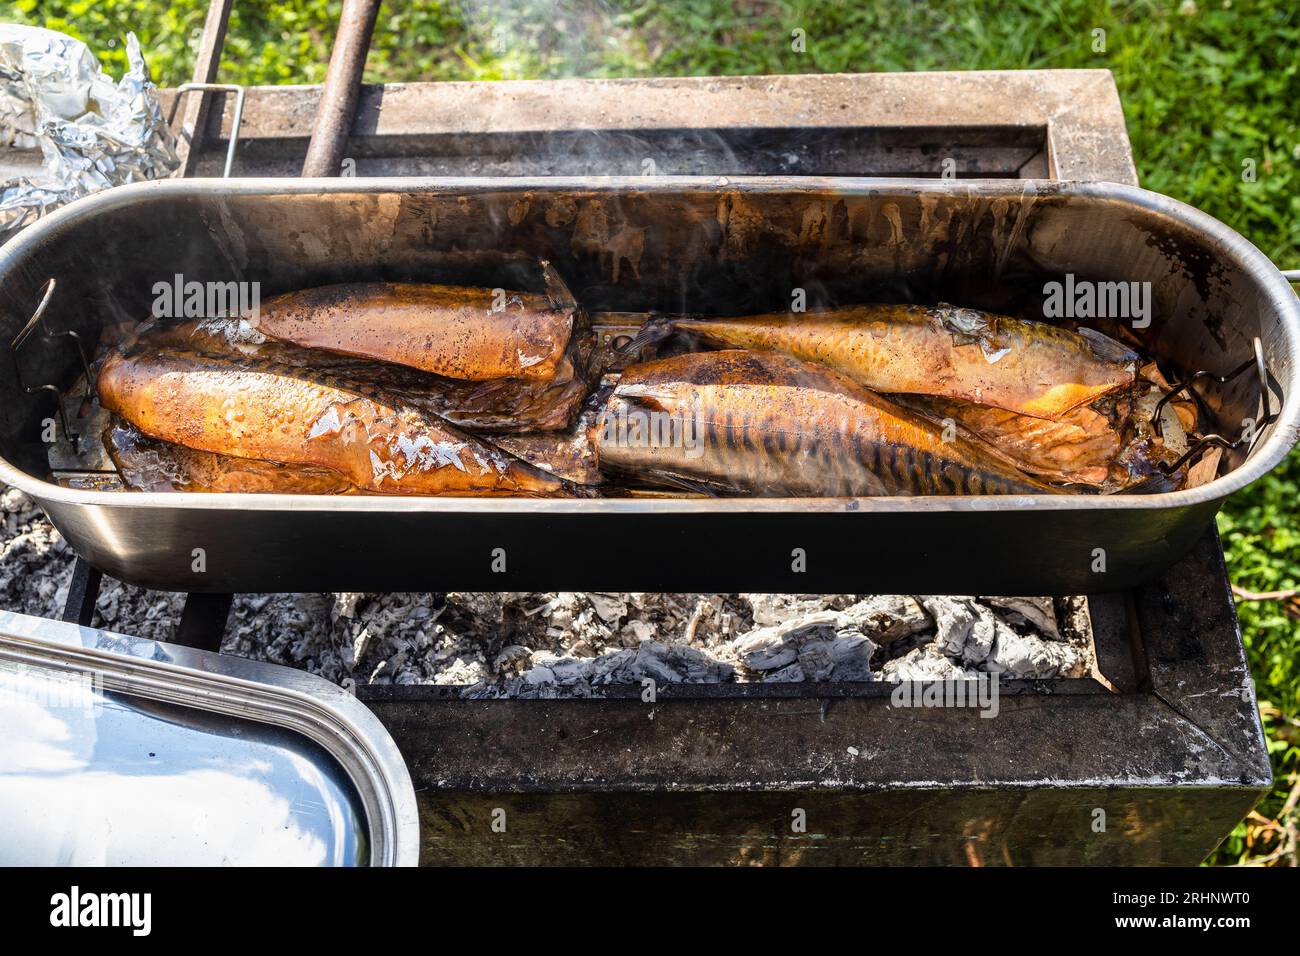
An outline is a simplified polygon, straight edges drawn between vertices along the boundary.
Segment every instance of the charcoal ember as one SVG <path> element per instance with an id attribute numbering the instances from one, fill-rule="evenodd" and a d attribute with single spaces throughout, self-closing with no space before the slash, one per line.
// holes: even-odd
<path id="1" fill-rule="evenodd" d="M 1051 640 L 1061 640 L 1061 635 L 1055 605 L 1052 598 L 1044 597 L 1011 597 L 990 596 L 979 598 L 979 601 L 998 609 L 1010 623 L 1029 627 Z"/>
<path id="2" fill-rule="evenodd" d="M 1080 649 L 1086 659 L 1092 656 L 1092 642 L 1091 621 L 1087 598 L 1080 596 L 1059 597 L 1054 601 L 1059 628 L 1063 639 Z"/>
<path id="3" fill-rule="evenodd" d="M 930 643 L 902 657 L 886 662 L 881 670 L 881 680 L 888 682 L 925 681 L 967 679 L 975 677 L 977 673 L 956 664 L 945 655 L 935 644 Z"/>
<path id="4" fill-rule="evenodd" d="M 149 591 L 105 577 L 96 600 L 93 626 L 127 633 L 148 639 L 163 641 L 172 640 L 183 609 L 185 595 L 177 593 Z"/>
<path id="5" fill-rule="evenodd" d="M 337 682 L 353 677 L 353 647 L 347 621 L 339 622 L 330 619 L 337 595 L 274 594 L 270 595 L 237 595 L 233 603 L 222 647 L 223 652 L 306 669 Z"/>
<path id="6" fill-rule="evenodd" d="M 729 645 L 728 651 L 752 677 L 762 680 L 785 681 L 806 679 L 816 681 L 839 680 L 872 680 L 870 662 L 877 646 L 862 633 L 854 619 L 846 611 L 820 611 L 786 623 L 761 628 L 739 637 Z M 791 667 L 796 664 L 802 677 L 796 677 Z"/>
<path id="7" fill-rule="evenodd" d="M 570 685 L 588 682 L 595 672 L 596 661 L 553 654 L 549 652 L 539 652 L 532 655 L 530 668 L 522 674 L 522 679 L 529 684 L 538 684 L 551 683 L 563 685 Z"/>
<path id="8" fill-rule="evenodd" d="M 1013 633 L 1009 625 L 979 599 L 971 597 L 937 596 L 921 597 L 921 602 L 934 618 L 935 628 L 934 648 L 956 663 L 977 668 L 987 659 L 1002 631 Z"/>
<path id="9" fill-rule="evenodd" d="M 501 650 L 493 660 L 492 667 L 496 673 L 507 676 L 517 676 L 530 665 L 533 651 L 522 645 L 509 645 Z"/>
<path id="10" fill-rule="evenodd" d="M 449 592 L 441 597 L 439 620 L 450 632 L 481 645 L 488 660 L 493 659 L 505 646 L 517 644 L 533 648 L 557 648 L 560 638 L 569 622 L 561 595 L 533 592 Z"/>
<path id="11" fill-rule="evenodd" d="M 764 674 L 763 679 L 764 683 L 796 683 L 803 682 L 809 679 L 807 674 L 799 663 L 795 662 Z"/>
<path id="12" fill-rule="evenodd" d="M 578 641 L 589 643 L 602 644 L 609 640 L 613 633 L 613 628 L 609 622 L 617 622 L 626 609 L 620 601 L 607 599 L 606 595 L 593 600 L 591 595 L 574 592 L 560 592 L 541 610 L 548 622 L 546 634 L 552 648 L 557 651 Z"/>
<path id="13" fill-rule="evenodd" d="M 65 603 L 74 557 L 61 536 L 49 523 L 27 495 L 20 490 L 0 485 L 0 568 L 0 607 L 22 613 L 48 617 L 59 617 Z"/>
<path id="14" fill-rule="evenodd" d="M 648 622 L 638 619 L 627 622 L 619 632 L 621 643 L 627 647 L 635 647 L 645 641 L 652 640 L 656 632 L 655 627 Z"/>
<path id="15" fill-rule="evenodd" d="M 1087 667 L 1084 655 L 1074 646 L 1065 642 L 1044 640 L 1036 636 L 1019 634 L 1009 628 L 999 631 L 997 640 L 983 666 L 985 671 L 1015 678 L 1038 679 L 1085 676 Z"/>
<path id="16" fill-rule="evenodd" d="M 631 623 L 639 622 L 649 626 L 649 634 L 644 628 L 634 627 L 635 635 L 625 635 L 625 646 L 636 646 L 645 638 L 691 643 L 697 646 L 714 646 L 726 641 L 736 632 L 737 622 L 747 623 L 750 618 L 749 605 L 737 595 L 719 595 L 688 593 L 637 592 L 628 594 L 627 612 L 621 630 Z"/>
<path id="17" fill-rule="evenodd" d="M 685 645 L 646 641 L 634 649 L 621 649 L 591 659 L 543 652 L 532 653 L 526 668 L 518 677 L 496 684 L 482 681 L 462 692 L 468 698 L 499 697 L 522 697 L 593 696 L 594 689 L 604 685 L 639 684 L 648 679 L 660 684 L 691 683 L 715 683 L 730 680 L 734 672 L 732 665 L 715 659 L 702 651 Z"/>
<path id="18" fill-rule="evenodd" d="M 446 619 L 459 629 L 465 631 L 486 630 L 499 628 L 504 624 L 506 602 L 512 595 L 506 592 L 450 592 L 445 595 Z"/>
<path id="19" fill-rule="evenodd" d="M 0 510 L 7 515 L 15 515 L 21 523 L 30 522 L 39 512 L 32 499 L 24 492 L 16 488 L 8 488 L 0 496 Z"/>
<path id="20" fill-rule="evenodd" d="M 877 646 L 868 638 L 860 634 L 854 635 L 841 632 L 831 644 L 829 651 L 831 658 L 831 667 L 827 676 L 813 679 L 841 681 L 869 681 L 875 679 L 871 666 L 871 661 Z M 801 664 L 808 668 L 801 655 Z"/>
<path id="21" fill-rule="evenodd" d="M 331 616 L 333 620 L 346 619 L 355 619 L 357 611 L 357 605 L 366 595 L 354 592 L 333 594 L 333 604 L 331 610 Z"/>
<path id="22" fill-rule="evenodd" d="M 407 658 L 407 652 L 399 651 L 389 658 L 381 662 L 370 674 L 370 683 L 385 683 L 392 682 L 394 678 L 403 673 L 402 666 Z"/>
<path id="23" fill-rule="evenodd" d="M 931 627 L 933 623 L 929 614 L 916 598 L 903 595 L 874 595 L 845 608 L 845 614 L 857 624 L 858 628 L 876 642 L 890 642 L 910 637 Z"/>
<path id="24" fill-rule="evenodd" d="M 827 610 L 843 610 L 867 597 L 866 595 L 771 594 L 765 593 L 746 593 L 738 596 L 749 606 L 753 626 L 760 627 L 778 625 L 796 618 Z"/>
<path id="25" fill-rule="evenodd" d="M 935 620 L 935 639 L 912 657 L 917 661 L 940 654 L 969 673 L 997 673 L 1009 678 L 1033 679 L 1082 676 L 1087 671 L 1086 655 L 1078 648 L 1061 640 L 1052 599 L 998 599 L 945 596 L 928 596 L 919 599 Z M 1005 613 L 1025 631 L 1018 631 L 998 611 Z M 886 669 L 887 674 L 898 673 L 906 664 Z M 924 663 L 923 670 L 934 665 Z"/>
<path id="26" fill-rule="evenodd" d="M 962 663 L 972 666 L 979 666 L 989 657 L 1002 634 L 1014 636 L 1015 632 L 987 606 L 972 601 L 969 605 L 975 613 L 975 619 L 959 655 Z"/>
<path id="27" fill-rule="evenodd" d="M 935 632 L 934 642 L 936 649 L 951 658 L 960 658 L 977 620 L 978 616 L 968 601 L 960 597 L 938 596 L 922 596 L 918 600 L 934 620 Z"/>
<path id="28" fill-rule="evenodd" d="M 492 676 L 485 662 L 473 650 L 462 648 L 445 648 L 435 663 L 431 673 L 427 673 L 419 679 L 411 679 L 413 683 L 431 684 L 450 686 L 474 685 L 488 682 Z M 402 673 L 397 682 L 405 683 L 405 673 Z"/>
<path id="29" fill-rule="evenodd" d="M 735 669 L 731 664 L 718 660 L 698 649 L 686 645 L 668 644 L 657 641 L 645 641 L 635 649 L 626 649 L 596 658 L 592 665 L 592 684 L 638 683 L 649 677 L 659 683 L 716 683 L 731 680 Z"/>
<path id="30" fill-rule="evenodd" d="M 731 649 L 747 670 L 759 672 L 778 669 L 794 663 L 798 657 L 798 645 L 795 640 L 787 639 L 787 634 L 778 626 L 772 626 L 740 637 L 733 644 Z"/>
<path id="31" fill-rule="evenodd" d="M 597 616 L 604 622 L 608 624 L 616 624 L 626 616 L 628 609 L 628 602 L 624 596 L 617 593 L 589 592 L 586 596 Z"/>

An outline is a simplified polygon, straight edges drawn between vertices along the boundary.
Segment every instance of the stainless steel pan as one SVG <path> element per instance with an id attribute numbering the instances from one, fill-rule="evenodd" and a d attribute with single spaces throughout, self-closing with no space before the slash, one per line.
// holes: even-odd
<path id="1" fill-rule="evenodd" d="M 648 179 L 441 179 L 173 181 L 118 188 L 74 204 L 31 227 L 0 250 L 0 341 L 24 328 L 50 276 L 58 279 L 38 336 L 23 345 L 14 367 L 0 372 L 0 480 L 31 493 L 78 553 L 114 577 L 145 586 L 198 591 L 472 589 L 1078 593 L 1128 587 L 1172 564 L 1202 534 L 1224 498 L 1273 468 L 1295 444 L 1300 419 L 1296 374 L 1300 305 L 1286 281 L 1257 249 L 1218 221 L 1169 198 L 1127 186 L 1053 182 L 663 177 Z M 816 302 L 943 300 L 1005 312 L 1042 298 L 1043 282 L 1064 278 L 1152 282 L 1154 321 L 1139 334 L 1175 375 L 1230 372 L 1253 359 L 1256 340 L 1271 381 L 1267 407 L 1257 374 L 1197 383 L 1221 433 L 1233 437 L 1271 408 L 1276 418 L 1251 445 L 1228 454 L 1220 478 L 1190 490 L 1155 495 L 884 499 L 528 500 L 119 493 L 68 489 L 49 482 L 47 427 L 56 405 L 43 384 L 66 390 L 82 371 L 69 331 L 91 346 L 106 323 L 148 315 L 155 283 L 173 278 L 260 281 L 263 295 L 324 282 L 383 277 L 527 288 L 538 258 L 550 259 L 588 310 L 740 313 L 786 308 L 796 287 Z"/>

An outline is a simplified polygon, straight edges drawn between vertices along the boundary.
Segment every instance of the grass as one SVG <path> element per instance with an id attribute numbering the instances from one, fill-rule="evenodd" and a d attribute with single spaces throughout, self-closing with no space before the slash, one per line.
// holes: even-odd
<path id="1" fill-rule="evenodd" d="M 367 69 L 368 81 L 868 71 L 1104 67 L 1115 72 L 1142 183 L 1202 208 L 1239 230 L 1283 268 L 1300 268 L 1300 5 L 1293 0 L 1115 4 L 1085 0 L 958 0 L 924 5 L 884 0 L 827 0 L 823 2 L 574 0 L 458 3 L 412 0 L 384 5 Z M 1212 857 L 1211 862 L 1286 862 L 1286 840 L 1295 864 L 1296 790 L 1300 767 L 1300 605 L 1248 600 L 1239 609 L 1278 780 L 1274 791 Z M 19 0 L 0 4 L 0 18 L 42 24 L 86 39 L 116 75 L 125 66 L 122 39 L 127 28 L 136 30 L 158 82 L 170 86 L 188 79 L 207 4 L 199 0 L 176 0 L 166 5 L 122 0 Z M 319 82 L 323 76 L 339 4 L 308 0 L 274 4 L 241 0 L 235 6 L 220 79 L 246 83 Z M 1219 521 L 1235 584 L 1254 592 L 1300 588 L 1300 529 L 1296 517 L 1300 456 L 1230 501 Z M 804 30 L 806 51 L 791 48 L 795 29 Z M 1097 50 L 1098 29 L 1104 31 L 1104 50 Z"/>

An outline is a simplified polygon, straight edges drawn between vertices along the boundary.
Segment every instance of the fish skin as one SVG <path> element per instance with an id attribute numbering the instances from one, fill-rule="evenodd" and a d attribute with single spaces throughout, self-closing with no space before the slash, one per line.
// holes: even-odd
<path id="1" fill-rule="evenodd" d="M 944 399 L 909 396 L 899 402 L 939 423 L 948 418 L 995 449 L 1022 471 L 1051 480 L 1100 488 L 1107 485 L 1111 477 L 1111 470 L 1121 452 L 1120 434 L 1106 417 L 1087 406 L 1074 409 L 1053 420 L 1024 416 L 1003 409 Z"/>
<path id="2" fill-rule="evenodd" d="M 625 369 L 592 434 L 601 467 L 688 487 L 695 484 L 740 494 L 828 496 L 1015 494 L 1053 494 L 1055 489 L 1023 474 L 964 437 L 945 442 L 941 430 L 932 423 L 859 386 L 838 372 L 775 353 L 728 350 L 678 355 Z M 680 443 L 653 447 L 627 440 L 617 432 L 622 411 L 662 412 L 692 425 L 679 427 Z M 697 442 L 703 453 L 693 458 L 687 446 Z"/>
<path id="3" fill-rule="evenodd" d="M 414 408 L 361 395 L 331 382 L 327 378 L 268 363 L 233 363 L 224 359 L 174 350 L 140 351 L 130 355 L 110 354 L 97 377 L 101 405 L 152 437 L 206 452 L 331 469 L 363 492 L 384 494 L 557 496 L 582 492 L 577 488 Z"/>
<path id="4" fill-rule="evenodd" d="M 599 470 L 591 440 L 592 427 L 604 406 L 611 388 L 600 387 L 586 401 L 574 426 L 563 431 L 537 432 L 521 434 L 502 434 L 494 436 L 493 441 L 499 448 L 550 473 L 588 488 L 595 488 L 604 484 L 604 477 Z"/>
<path id="5" fill-rule="evenodd" d="M 234 493 L 344 494 L 355 490 L 344 477 L 328 469 L 235 457 L 197 450 L 152 438 L 123 420 L 114 418 L 104 430 L 103 443 L 125 486 L 132 490 L 149 492 L 170 491 Z"/>
<path id="6" fill-rule="evenodd" d="M 574 328 L 574 310 L 555 308 L 548 296 L 512 291 L 505 292 L 505 309 L 493 310 L 498 301 L 493 289 L 410 283 L 362 282 L 328 285 L 278 295 L 264 302 L 248 323 L 266 336 L 297 345 L 394 363 L 455 379 L 482 381 L 504 378 L 550 381 L 556 374 Z"/>
<path id="7" fill-rule="evenodd" d="M 1136 363 L 1116 356 L 1101 357 L 1087 338 L 1063 328 L 950 306 L 868 305 L 791 314 L 775 313 L 727 319 L 664 318 L 665 327 L 691 334 L 714 346 L 772 351 L 828 365 L 876 392 L 925 394 L 979 403 L 1038 418 L 1055 418 L 1133 382 Z"/>
<path id="8" fill-rule="evenodd" d="M 140 330 L 131 347 L 167 348 L 262 361 L 327 372 L 368 394 L 378 390 L 461 427 L 475 431 L 495 433 L 520 433 L 569 429 L 576 420 L 588 391 L 587 373 L 591 343 L 583 336 L 574 335 L 552 378 L 544 382 L 519 378 L 476 381 L 451 379 L 399 365 L 303 347 L 269 338 L 243 320 L 227 317 L 154 324 Z"/>

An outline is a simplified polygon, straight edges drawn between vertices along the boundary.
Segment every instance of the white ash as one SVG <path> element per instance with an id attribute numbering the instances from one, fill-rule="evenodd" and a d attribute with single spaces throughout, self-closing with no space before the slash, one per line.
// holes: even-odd
<path id="1" fill-rule="evenodd" d="M 854 613 L 855 606 L 845 611 L 820 611 L 752 631 L 724 645 L 724 653 L 735 656 L 747 675 L 754 679 L 776 682 L 825 681 L 871 681 L 874 677 L 870 663 L 878 647 L 862 630 L 865 618 Z"/>
<path id="2" fill-rule="evenodd" d="M 860 681 L 971 677 L 981 672 L 1036 679 L 1086 676 L 1093 660 L 1083 599 L 917 596 L 567 592 L 236 594 L 221 648 L 224 652 L 305 669 L 345 686 L 370 683 L 451 685 L 470 697 L 595 695 L 611 685 L 741 682 Z M 0 608 L 59 618 L 66 598 L 74 558 L 61 537 L 21 490 L 0 488 Z M 105 578 L 96 603 L 94 625 L 164 641 L 173 636 L 183 607 L 183 595 L 145 590 Z"/>
<path id="3" fill-rule="evenodd" d="M 1014 623 L 1022 622 L 1032 625 L 1035 630 L 1053 640 L 1060 640 L 1061 636 L 1052 599 L 1048 598 L 1004 597 L 993 596 L 980 598 L 981 602 L 1008 612 L 1007 618 Z"/>
<path id="4" fill-rule="evenodd" d="M 0 606 L 8 610 L 45 617 L 57 617 L 61 613 L 74 557 L 61 536 L 49 523 L 27 495 L 18 489 L 0 485 L 0 516 L 4 522 L 0 534 Z"/>

